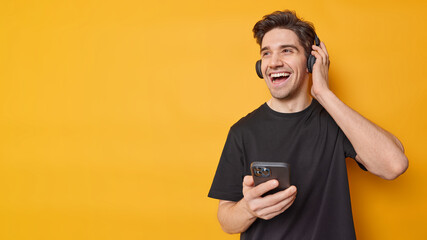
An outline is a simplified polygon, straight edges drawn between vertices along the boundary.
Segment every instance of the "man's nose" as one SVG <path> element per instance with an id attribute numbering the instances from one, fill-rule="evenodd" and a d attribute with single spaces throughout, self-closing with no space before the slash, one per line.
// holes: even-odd
<path id="1" fill-rule="evenodd" d="M 271 60 L 269 64 L 269 67 L 272 68 L 276 68 L 284 65 L 283 64 L 283 63 L 278 54 L 272 54 Z"/>

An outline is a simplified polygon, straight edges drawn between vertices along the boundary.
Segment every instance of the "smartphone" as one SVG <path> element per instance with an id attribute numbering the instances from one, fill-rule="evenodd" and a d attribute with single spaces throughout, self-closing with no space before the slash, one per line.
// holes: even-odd
<path id="1" fill-rule="evenodd" d="M 279 181 L 279 186 L 276 188 L 264 194 L 263 196 L 281 191 L 287 189 L 290 185 L 290 168 L 289 164 L 281 162 L 253 162 L 251 165 L 251 172 L 254 180 L 255 186 L 256 186 L 262 183 L 270 180 L 275 179 Z"/>

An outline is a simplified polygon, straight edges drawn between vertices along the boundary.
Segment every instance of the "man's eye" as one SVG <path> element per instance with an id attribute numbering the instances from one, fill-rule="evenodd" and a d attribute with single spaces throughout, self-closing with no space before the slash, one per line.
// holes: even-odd
<path id="1" fill-rule="evenodd" d="M 270 55 L 270 53 L 268 52 L 263 52 L 261 55 L 262 57 Z"/>
<path id="2" fill-rule="evenodd" d="M 293 51 L 290 49 L 284 49 L 283 52 L 286 53 L 291 53 Z"/>

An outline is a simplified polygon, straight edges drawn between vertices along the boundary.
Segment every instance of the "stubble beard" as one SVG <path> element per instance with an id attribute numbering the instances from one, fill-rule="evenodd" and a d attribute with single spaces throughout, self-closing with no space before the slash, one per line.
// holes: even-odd
<path id="1" fill-rule="evenodd" d="M 278 91 L 270 90 L 270 93 L 273 98 L 280 100 L 284 100 L 290 98 L 291 98 L 292 94 L 292 92 L 290 91 L 286 91 L 282 92 Z"/>
<path id="2" fill-rule="evenodd" d="M 270 93 L 272 97 L 278 100 L 284 100 L 291 99 L 298 95 L 298 93 L 301 89 L 303 84 L 304 83 L 300 82 L 296 85 L 298 86 L 285 86 L 285 89 L 277 89 L 277 90 L 270 88 Z M 287 88 L 288 87 L 290 88 Z"/>

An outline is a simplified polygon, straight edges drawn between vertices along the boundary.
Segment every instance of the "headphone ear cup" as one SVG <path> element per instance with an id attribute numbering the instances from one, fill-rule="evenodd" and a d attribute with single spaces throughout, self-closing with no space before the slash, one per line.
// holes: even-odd
<path id="1" fill-rule="evenodd" d="M 255 69 L 256 67 L 256 72 L 259 78 L 263 79 L 263 75 L 261 69 L 261 60 L 259 60 L 256 62 Z"/>
<path id="2" fill-rule="evenodd" d="M 307 66 L 309 73 L 312 73 L 314 64 L 315 64 L 316 60 L 316 58 L 312 55 L 310 55 L 307 62 Z"/>
<path id="3" fill-rule="evenodd" d="M 310 54 L 310 56 L 308 58 L 307 64 L 307 68 L 310 74 L 311 72 L 312 74 L 314 63 L 315 65 L 316 60 L 315 56 L 314 56 Z M 317 35 L 316 33 L 315 36 L 315 44 L 316 46 L 320 46 L 320 40 Z"/>

